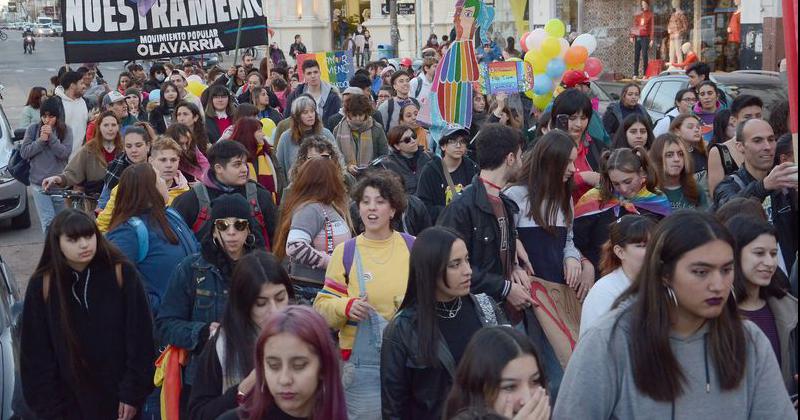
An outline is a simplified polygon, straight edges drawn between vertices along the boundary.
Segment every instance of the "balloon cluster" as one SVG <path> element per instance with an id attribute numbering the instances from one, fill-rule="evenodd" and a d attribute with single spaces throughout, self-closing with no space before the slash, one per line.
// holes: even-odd
<path id="1" fill-rule="evenodd" d="M 541 111 L 552 101 L 554 89 L 558 86 L 565 71 L 570 70 L 585 71 L 590 78 L 597 77 L 603 70 L 602 62 L 598 58 L 589 56 L 597 49 L 597 42 L 594 36 L 590 34 L 583 34 L 577 37 L 571 44 L 564 38 L 566 31 L 565 24 L 559 19 L 550 19 L 543 28 L 538 28 L 521 36 L 520 45 L 524 54 L 524 61 L 530 64 L 534 73 L 533 88 L 525 93 Z"/>

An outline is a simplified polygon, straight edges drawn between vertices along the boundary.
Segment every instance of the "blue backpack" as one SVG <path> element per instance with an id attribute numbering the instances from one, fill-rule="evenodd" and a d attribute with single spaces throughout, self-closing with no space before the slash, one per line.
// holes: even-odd
<path id="1" fill-rule="evenodd" d="M 186 255 L 191 255 L 199 251 L 199 245 L 192 231 L 186 224 L 181 216 L 175 209 L 168 207 L 166 210 L 167 221 L 177 236 L 179 242 L 184 248 Z M 149 251 L 149 233 L 146 225 L 142 219 L 134 216 L 126 222 L 133 227 L 136 233 L 138 244 L 138 248 L 137 257 L 135 263 L 137 264 L 145 259 Z"/>

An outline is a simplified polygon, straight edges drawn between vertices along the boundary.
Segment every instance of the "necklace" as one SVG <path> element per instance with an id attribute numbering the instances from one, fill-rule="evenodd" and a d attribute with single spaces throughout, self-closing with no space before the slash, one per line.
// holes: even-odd
<path id="1" fill-rule="evenodd" d="M 452 319 L 456 317 L 462 306 L 462 301 L 461 296 L 454 301 L 449 303 L 441 302 L 436 302 L 435 307 L 437 314 L 440 318 L 448 319 Z"/>

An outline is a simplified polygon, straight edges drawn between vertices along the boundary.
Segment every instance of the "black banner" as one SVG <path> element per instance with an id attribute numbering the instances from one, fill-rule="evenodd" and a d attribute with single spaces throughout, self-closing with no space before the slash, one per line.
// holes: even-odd
<path id="1" fill-rule="evenodd" d="M 108 0 L 61 0 L 61 15 L 63 19 L 65 58 L 67 63 L 100 62 L 196 55 L 235 49 L 236 38 L 240 14 L 242 18 L 240 48 L 267 44 L 267 25 L 262 6 L 262 0 Z"/>

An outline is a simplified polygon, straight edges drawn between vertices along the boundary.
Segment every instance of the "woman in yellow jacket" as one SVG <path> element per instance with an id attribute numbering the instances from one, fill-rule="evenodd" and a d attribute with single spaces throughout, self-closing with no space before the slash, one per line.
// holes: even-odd
<path id="1" fill-rule="evenodd" d="M 166 205 L 171 205 L 172 201 L 178 196 L 189 190 L 189 186 L 187 180 L 178 169 L 180 161 L 181 147 L 176 141 L 168 137 L 161 137 L 152 143 L 150 150 L 150 156 L 149 161 L 159 176 L 166 181 L 169 188 L 169 197 Z M 112 190 L 109 200 L 102 212 L 97 215 L 96 222 L 99 230 L 104 233 L 108 231 L 114 211 L 117 194 L 117 185 Z"/>
<path id="2" fill-rule="evenodd" d="M 324 286 L 314 301 L 314 307 L 326 320 L 331 328 L 339 330 L 339 344 L 344 362 L 343 379 L 348 410 L 348 418 L 372 420 L 381 418 L 380 389 L 380 351 L 383 329 L 396 312 L 404 296 L 408 282 L 410 249 L 414 237 L 393 231 L 391 227 L 392 219 L 401 215 L 407 204 L 403 188 L 396 179 L 385 171 L 368 172 L 354 189 L 353 198 L 358 202 L 359 212 L 365 226 L 365 232 L 357 237 L 337 246 L 333 252 L 326 273 Z"/>

